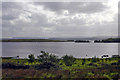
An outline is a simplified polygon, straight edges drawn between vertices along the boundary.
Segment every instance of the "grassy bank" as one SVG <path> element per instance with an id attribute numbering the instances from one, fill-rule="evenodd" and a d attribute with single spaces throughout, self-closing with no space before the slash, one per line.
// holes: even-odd
<path id="1" fill-rule="evenodd" d="M 116 79 L 120 78 L 120 73 L 119 75 L 120 69 L 120 58 L 105 58 L 107 59 L 99 58 L 91 58 L 85 59 L 75 58 L 71 56 L 66 55 L 61 58 L 58 59 L 55 55 L 45 54 L 44 55 L 45 51 L 42 55 L 38 56 L 37 60 L 36 58 L 35 60 L 33 55 L 29 55 L 29 59 L 2 59 L 2 65 L 3 67 L 2 72 L 3 80 L 7 78 L 40 78 L 58 78 L 62 79 L 67 78 L 72 78 L 72 80 L 74 80 L 82 78 L 93 79 L 91 78 L 112 79 Z"/>

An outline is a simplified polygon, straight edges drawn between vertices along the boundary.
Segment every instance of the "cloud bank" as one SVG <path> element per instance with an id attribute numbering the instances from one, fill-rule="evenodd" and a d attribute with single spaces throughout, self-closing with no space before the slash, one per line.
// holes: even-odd
<path id="1" fill-rule="evenodd" d="M 46 38 L 53 37 L 86 37 L 113 36 L 117 36 L 118 34 L 118 14 L 116 2 L 115 4 L 98 2 L 3 2 L 2 5 L 2 25 L 3 37 L 42 37 Z"/>

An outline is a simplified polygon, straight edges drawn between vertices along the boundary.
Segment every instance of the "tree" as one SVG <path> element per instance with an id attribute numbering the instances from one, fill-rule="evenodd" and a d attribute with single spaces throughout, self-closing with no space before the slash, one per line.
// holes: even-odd
<path id="1" fill-rule="evenodd" d="M 29 60 L 27 60 L 31 63 L 35 61 L 35 58 L 33 54 L 29 54 L 31 55 L 28 55 Z"/>
<path id="2" fill-rule="evenodd" d="M 66 55 L 62 57 L 63 60 L 66 66 L 70 66 L 74 63 L 75 59 L 73 56 L 70 56 Z"/>

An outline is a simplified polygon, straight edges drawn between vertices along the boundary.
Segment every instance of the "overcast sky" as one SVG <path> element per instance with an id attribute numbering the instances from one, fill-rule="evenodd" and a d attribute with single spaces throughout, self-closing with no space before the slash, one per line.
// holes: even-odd
<path id="1" fill-rule="evenodd" d="M 118 34 L 118 3 L 113 0 L 114 1 L 108 2 L 3 2 L 2 5 L 2 24 L 3 38 L 16 37 L 38 37 L 42 38 L 59 37 L 92 37 L 111 36 L 117 36 Z"/>

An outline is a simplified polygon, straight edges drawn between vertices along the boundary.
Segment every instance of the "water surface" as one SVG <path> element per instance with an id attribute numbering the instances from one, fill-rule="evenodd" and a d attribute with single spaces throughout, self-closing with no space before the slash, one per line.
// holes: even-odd
<path id="1" fill-rule="evenodd" d="M 118 43 L 82 43 L 66 42 L 3 42 L 2 45 L 2 56 L 19 56 L 23 58 L 27 57 L 28 56 L 26 55 L 33 54 L 36 56 L 40 54 L 40 51 L 46 51 L 50 53 L 53 53 L 60 57 L 66 54 L 71 55 L 73 55 L 75 57 L 91 57 L 95 56 L 99 57 L 104 54 L 109 54 L 110 56 L 114 54 L 118 54 Z"/>

